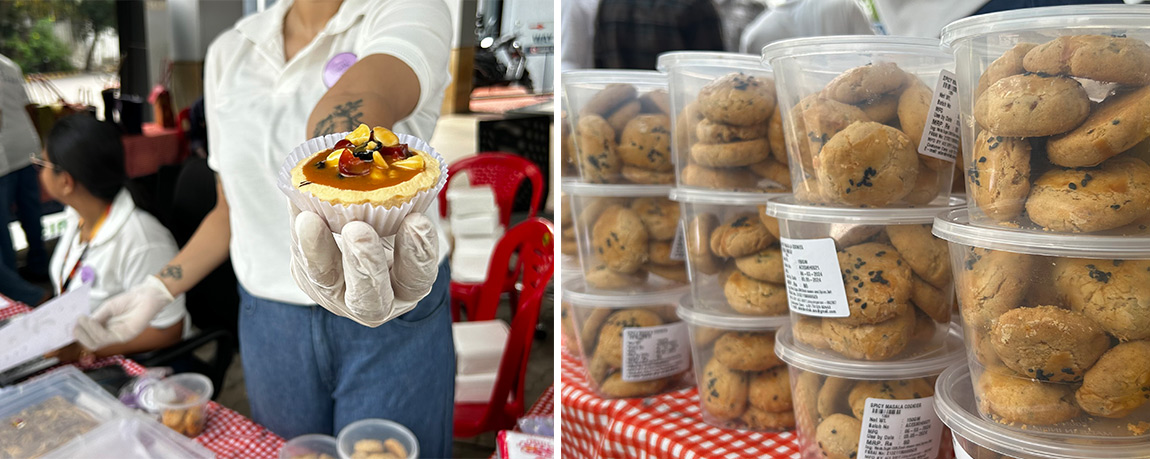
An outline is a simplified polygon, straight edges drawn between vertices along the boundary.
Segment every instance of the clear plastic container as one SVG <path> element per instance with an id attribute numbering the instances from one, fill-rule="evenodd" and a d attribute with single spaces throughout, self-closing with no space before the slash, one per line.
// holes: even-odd
<path id="1" fill-rule="evenodd" d="M 40 457 L 44 459 L 68 459 L 98 457 L 113 457 L 117 459 L 145 459 L 166 458 L 203 459 L 216 458 L 215 454 L 199 444 L 141 416 L 131 416 L 104 423 L 79 439 Z"/>
<path id="2" fill-rule="evenodd" d="M 581 180 L 590 183 L 625 183 L 655 185 L 672 185 L 674 178 L 671 150 L 671 118 L 666 76 L 656 71 L 625 70 L 579 70 L 562 73 L 564 97 L 576 163 Z"/>
<path id="3" fill-rule="evenodd" d="M 564 284 L 561 300 L 568 304 L 585 369 L 588 383 L 599 396 L 606 399 L 641 398 L 688 387 L 694 383 L 691 367 L 690 339 L 686 324 L 676 315 L 676 309 L 682 297 L 687 294 L 686 288 L 643 294 L 590 294 L 583 284 Z"/>
<path id="4" fill-rule="evenodd" d="M 888 36 L 829 36 L 778 41 L 762 48 L 762 61 L 774 70 L 793 188 L 798 202 L 824 204 L 847 207 L 885 207 L 946 201 L 951 191 L 958 146 L 943 142 L 929 155 L 920 153 L 920 145 L 930 144 L 928 114 L 932 112 L 932 101 L 941 72 L 954 69 L 954 58 L 940 50 L 936 39 Z"/>
<path id="5" fill-rule="evenodd" d="M 644 185 L 607 185 L 568 182 L 564 184 L 564 191 L 570 196 L 574 223 L 574 231 L 584 278 L 589 288 L 602 292 L 643 292 L 677 288 L 688 283 L 685 261 L 671 257 L 671 251 L 679 225 L 679 205 L 667 199 L 671 187 Z"/>
<path id="6" fill-rule="evenodd" d="M 942 32 L 942 42 L 956 57 L 967 189 L 972 199 L 970 222 L 985 226 L 1022 227 L 1036 232 L 1150 234 L 1150 126 L 1150 5 L 1078 5 L 1062 7 L 1036 8 L 975 16 L 946 25 Z"/>
<path id="7" fill-rule="evenodd" d="M 779 230 L 778 222 L 762 213 L 768 199 L 786 195 L 705 191 L 681 188 L 670 191 L 671 200 L 679 202 L 684 228 L 683 252 L 685 252 L 693 303 L 697 309 L 721 311 L 754 316 L 782 316 L 788 313 L 781 252 L 778 242 Z"/>
<path id="8" fill-rule="evenodd" d="M 775 84 L 770 70 L 764 67 L 755 55 L 717 52 L 683 51 L 659 55 L 657 66 L 667 73 L 673 113 L 673 149 L 676 160 L 676 177 L 678 186 L 714 190 L 756 192 L 789 190 L 790 178 L 786 166 L 781 127 L 776 108 Z"/>
<path id="9" fill-rule="evenodd" d="M 340 459 L 355 459 L 366 458 L 375 453 L 389 453 L 394 456 L 409 459 L 419 458 L 419 447 L 417 438 L 408 428 L 396 422 L 382 419 L 369 418 L 357 421 L 347 425 L 337 434 L 337 445 Z"/>
<path id="10" fill-rule="evenodd" d="M 0 457 L 36 457 L 50 452 L 74 441 L 86 441 L 100 425 L 131 417 L 133 413 L 112 397 L 93 381 L 82 374 L 77 368 L 70 366 L 0 392 L 0 451 Z"/>
<path id="11" fill-rule="evenodd" d="M 968 355 L 981 415 L 1013 431 L 1045 434 L 1077 441 L 1107 437 L 1138 437 L 1150 440 L 1150 408 L 1145 392 L 1150 374 L 1150 237 L 1113 238 L 1108 236 L 1037 233 L 1022 229 L 1003 229 L 972 225 L 966 208 L 936 218 L 933 233 L 948 241 L 968 350 Z"/>
<path id="12" fill-rule="evenodd" d="M 1071 441 L 1021 433 L 1003 427 L 999 424 L 982 419 L 976 408 L 978 403 L 971 380 L 971 374 L 967 365 L 957 364 L 944 371 L 937 381 L 936 388 L 935 409 L 939 418 L 951 429 L 957 459 L 1015 458 L 1020 459 L 1130 459 L 1150 457 L 1150 443 L 1142 441 L 1134 442 L 1123 442 L 1112 439 L 1093 443 L 1080 441 Z"/>
<path id="13" fill-rule="evenodd" d="M 278 455 L 279 459 L 336 459 L 339 455 L 336 438 L 329 435 L 315 434 L 308 434 L 293 438 L 285 443 Z"/>
<path id="14" fill-rule="evenodd" d="M 166 426 L 189 437 L 195 437 L 204 431 L 207 420 L 207 404 L 210 400 L 213 392 L 213 385 L 210 379 L 204 375 L 193 373 L 181 373 L 166 378 L 147 387 L 141 395 L 141 404 L 147 411 L 160 415 L 160 421 Z"/>
<path id="15" fill-rule="evenodd" d="M 789 307 L 796 340 L 809 350 L 819 350 L 853 359 L 881 361 L 906 358 L 937 348 L 947 331 L 953 309 L 954 287 L 946 242 L 931 235 L 931 225 L 937 215 L 954 207 L 851 209 L 797 204 L 792 196 L 768 201 L 766 214 L 778 219 Z M 965 204 L 960 198 L 950 198 L 949 205 L 957 206 Z"/>
<path id="16" fill-rule="evenodd" d="M 803 459 L 898 457 L 944 458 L 948 449 L 944 447 L 946 426 L 939 421 L 934 410 L 934 391 L 936 378 L 948 367 L 962 361 L 964 355 L 961 333 L 953 328 L 939 347 L 914 359 L 877 362 L 871 362 L 831 357 L 796 345 L 792 330 L 785 328 L 776 333 L 775 351 L 782 361 L 789 365 L 791 389 L 800 454 Z"/>
<path id="17" fill-rule="evenodd" d="M 689 326 L 693 361 L 700 363 L 693 368 L 699 391 L 702 420 L 708 424 L 723 428 L 754 431 L 785 431 L 795 426 L 787 367 L 775 354 L 775 331 L 788 325 L 787 317 L 751 317 L 696 308 L 689 298 L 684 298 L 678 309 L 678 316 Z"/>

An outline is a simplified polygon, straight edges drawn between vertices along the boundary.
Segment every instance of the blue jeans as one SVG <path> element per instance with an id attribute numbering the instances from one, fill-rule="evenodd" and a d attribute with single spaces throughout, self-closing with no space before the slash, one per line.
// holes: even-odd
<path id="1" fill-rule="evenodd" d="M 35 306 L 48 293 L 39 287 L 25 280 L 14 270 L 7 267 L 6 265 L 0 264 L 0 293 L 12 299 L 30 306 Z"/>
<path id="2" fill-rule="evenodd" d="M 41 210 L 39 181 L 36 168 L 29 166 L 0 177 L 0 220 L 3 224 L 0 230 L 0 261 L 12 270 L 17 270 L 16 257 L 8 224 L 11 220 L 11 207 L 15 204 L 17 217 L 25 234 L 28 245 L 27 264 L 29 270 L 35 273 L 47 274 L 48 266 L 48 257 L 42 238 Z"/>
<path id="3" fill-rule="evenodd" d="M 318 306 L 296 306 L 254 297 L 240 286 L 241 308 L 239 323 L 239 339 L 246 386 L 254 420 L 287 439 L 308 433 L 335 434 L 349 423 L 365 418 L 382 418 L 395 421 L 409 428 L 419 440 L 420 457 L 450 457 L 452 452 L 455 362 L 449 305 L 450 270 L 446 262 L 440 265 L 438 277 L 430 294 L 411 311 L 376 328 L 369 328 L 333 314 Z"/>

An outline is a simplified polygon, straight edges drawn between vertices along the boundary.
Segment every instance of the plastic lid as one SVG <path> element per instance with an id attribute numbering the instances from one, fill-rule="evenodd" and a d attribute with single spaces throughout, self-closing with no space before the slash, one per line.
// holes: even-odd
<path id="1" fill-rule="evenodd" d="M 875 36 L 848 36 L 826 36 L 790 39 L 777 41 L 767 45 L 761 50 L 761 59 L 763 63 L 773 65 L 774 60 L 787 57 L 797 57 L 811 55 L 825 55 L 851 53 L 863 54 L 886 53 L 912 53 L 917 55 L 932 56 L 947 59 L 954 59 L 951 55 L 940 50 L 938 39 L 916 37 L 883 35 Z"/>
<path id="2" fill-rule="evenodd" d="M 935 409 L 940 419 L 957 435 L 987 449 L 1012 457 L 1063 459 L 1092 459 L 1096 458 L 1127 459 L 1150 457 L 1150 445 L 1143 437 L 1127 441 L 1111 437 L 1094 439 L 1099 443 L 1078 441 L 1071 442 L 1050 438 L 1022 434 L 982 418 L 976 410 L 976 401 L 972 386 L 969 366 L 962 362 L 945 370 L 936 382 Z"/>
<path id="3" fill-rule="evenodd" d="M 965 362 L 966 355 L 961 330 L 953 324 L 940 347 L 936 350 L 909 359 L 886 361 L 869 361 L 849 359 L 831 354 L 803 349 L 795 345 L 791 327 L 785 327 L 776 334 L 776 354 L 786 363 L 802 370 L 847 379 L 870 380 L 904 379 L 939 375 L 946 368 L 958 362 Z"/>
<path id="4" fill-rule="evenodd" d="M 690 324 L 718 328 L 728 330 L 771 331 L 789 327 L 790 320 L 789 315 L 779 316 L 751 316 L 729 312 L 704 310 L 696 309 L 689 295 L 681 298 L 677 311 L 678 316 L 684 321 Z"/>
<path id="5" fill-rule="evenodd" d="M 658 196 L 665 197 L 669 194 L 673 187 L 668 185 L 641 185 L 619 184 L 601 184 L 581 182 L 564 182 L 562 185 L 562 192 L 577 196 L 597 196 L 620 197 L 645 197 Z"/>
<path id="6" fill-rule="evenodd" d="M 1114 28 L 1116 33 L 1128 28 L 1150 30 L 1150 5 L 1074 5 L 1051 7 L 1031 8 L 973 16 L 953 22 L 943 27 L 941 31 L 941 43 L 944 49 L 953 48 L 957 42 L 981 35 L 1000 33 L 1047 29 L 1054 31 L 1064 29 L 1070 33 L 1075 33 L 1074 28 Z"/>
<path id="7" fill-rule="evenodd" d="M 59 448 L 39 457 L 43 459 L 69 459 L 89 457 L 113 457 L 117 459 L 141 459 L 164 458 L 199 459 L 216 458 L 215 454 L 196 442 L 154 421 L 141 416 L 131 416 L 105 423 L 93 430 Z"/>
<path id="8" fill-rule="evenodd" d="M 1027 254 L 1058 257 L 1108 259 L 1150 259 L 1150 236 L 1112 236 L 1054 233 L 1008 228 L 977 226 L 970 224 L 968 210 L 964 208 L 954 210 L 935 219 L 933 227 L 933 234 L 950 242 L 969 246 Z"/>
<path id="9" fill-rule="evenodd" d="M 408 428 L 394 421 L 374 418 L 368 418 L 359 420 L 347 425 L 338 433 L 337 440 L 338 452 L 341 458 L 349 458 L 353 456 L 355 442 L 364 439 L 376 439 L 382 441 L 389 439 L 394 439 L 406 446 L 408 458 L 419 458 L 419 451 L 417 438 Z"/>
<path id="10" fill-rule="evenodd" d="M 958 197 L 950 197 L 946 205 L 914 207 L 856 208 L 834 207 L 796 203 L 793 196 L 772 199 L 767 203 L 766 214 L 779 219 L 809 222 L 826 223 L 879 225 L 924 224 L 933 222 L 937 216 L 966 204 L 965 199 Z"/>
<path id="11" fill-rule="evenodd" d="M 790 196 L 790 193 L 759 193 L 737 192 L 711 191 L 698 190 L 687 188 L 675 188 L 670 190 L 669 197 L 673 201 L 690 203 L 717 204 L 736 206 L 765 205 L 769 199 Z"/>
<path id="12" fill-rule="evenodd" d="M 328 455 L 334 458 L 338 456 L 338 452 L 337 439 L 329 435 L 317 434 L 307 434 L 293 438 L 285 443 L 279 453 L 279 459 L 293 459 L 297 457 L 318 457 L 322 454 Z"/>
<path id="13" fill-rule="evenodd" d="M 572 84 L 604 84 L 621 83 L 644 84 L 667 86 L 667 80 L 666 75 L 660 72 L 651 70 L 623 70 L 592 69 L 562 72 L 562 83 L 566 86 Z"/>
<path id="14" fill-rule="evenodd" d="M 764 68 L 759 57 L 753 54 L 722 52 L 694 51 L 674 51 L 660 54 L 657 58 L 656 69 L 661 72 L 667 72 L 672 67 L 679 65 L 723 66 L 753 68 L 769 71 L 769 68 Z"/>
<path id="15" fill-rule="evenodd" d="M 672 289 L 643 292 L 620 292 L 616 293 L 606 292 L 588 292 L 585 282 L 564 282 L 561 300 L 573 306 L 586 306 L 618 309 L 635 307 L 648 306 L 677 305 L 688 290 L 688 286 L 680 286 Z"/>
<path id="16" fill-rule="evenodd" d="M 210 398 L 213 392 L 213 384 L 207 376 L 195 373 L 180 373 L 166 378 L 147 387 L 140 396 L 140 402 L 144 407 L 154 410 L 184 409 L 206 403 Z"/>

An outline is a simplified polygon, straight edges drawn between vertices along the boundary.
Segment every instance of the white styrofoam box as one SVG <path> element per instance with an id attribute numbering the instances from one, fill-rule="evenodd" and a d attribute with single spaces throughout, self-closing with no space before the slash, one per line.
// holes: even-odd
<path id="1" fill-rule="evenodd" d="M 456 376 L 455 393 L 455 403 L 480 403 L 490 401 L 491 396 L 497 377 L 497 372 L 485 373 L 469 375 L 460 374 Z"/>
<path id="2" fill-rule="evenodd" d="M 490 185 L 469 186 L 466 177 L 452 179 L 452 186 L 448 188 L 447 195 L 449 215 L 455 216 L 494 213 L 498 213 L 498 207 L 493 189 Z"/>
<path id="3" fill-rule="evenodd" d="M 453 230 L 453 234 L 458 237 L 477 236 L 493 236 L 498 237 L 504 232 L 497 212 L 492 212 L 484 214 L 452 215 L 450 219 Z"/>
<path id="4" fill-rule="evenodd" d="M 452 324 L 455 350 L 457 362 L 456 367 L 456 373 L 460 375 L 470 375 L 493 372 L 497 371 L 505 347 L 509 332 L 509 325 L 501 319 L 486 321 L 477 321 L 457 322 Z"/>
<path id="5" fill-rule="evenodd" d="M 486 278 L 489 263 L 497 242 L 497 238 L 488 236 L 480 237 L 456 237 L 451 259 L 452 279 L 459 282 L 483 282 Z"/>

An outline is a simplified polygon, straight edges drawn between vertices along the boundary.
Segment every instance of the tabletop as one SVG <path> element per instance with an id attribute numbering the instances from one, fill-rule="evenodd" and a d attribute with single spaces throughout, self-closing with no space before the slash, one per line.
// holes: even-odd
<path id="1" fill-rule="evenodd" d="M 193 440 L 210 450 L 220 459 L 238 458 L 275 459 L 284 443 L 284 439 L 240 414 L 211 400 L 208 404 L 207 423 L 203 432 Z M 144 372 L 146 368 L 131 360 L 118 355 L 95 360 L 91 365 L 77 366 L 84 370 L 119 364 L 129 375 L 138 376 Z M 0 310 L 0 320 L 28 312 L 31 308 L 19 303 L 14 303 Z M 5 298 L 5 303 L 11 303 Z"/>
<path id="2" fill-rule="evenodd" d="M 799 459 L 799 450 L 794 432 L 768 433 L 738 431 L 711 426 L 702 421 L 696 388 L 685 389 L 642 399 L 609 400 L 598 397 L 589 386 L 578 359 L 563 347 L 561 372 L 562 384 L 561 395 L 562 449 L 563 457 L 594 458 L 743 458 L 750 457 Z"/>
<path id="3" fill-rule="evenodd" d="M 165 128 L 154 123 L 144 123 L 142 127 L 142 134 L 132 135 L 126 135 L 122 137 L 125 153 L 125 168 L 129 177 L 139 177 L 156 173 L 161 166 L 179 163 L 181 156 L 180 136 L 177 128 Z"/>

